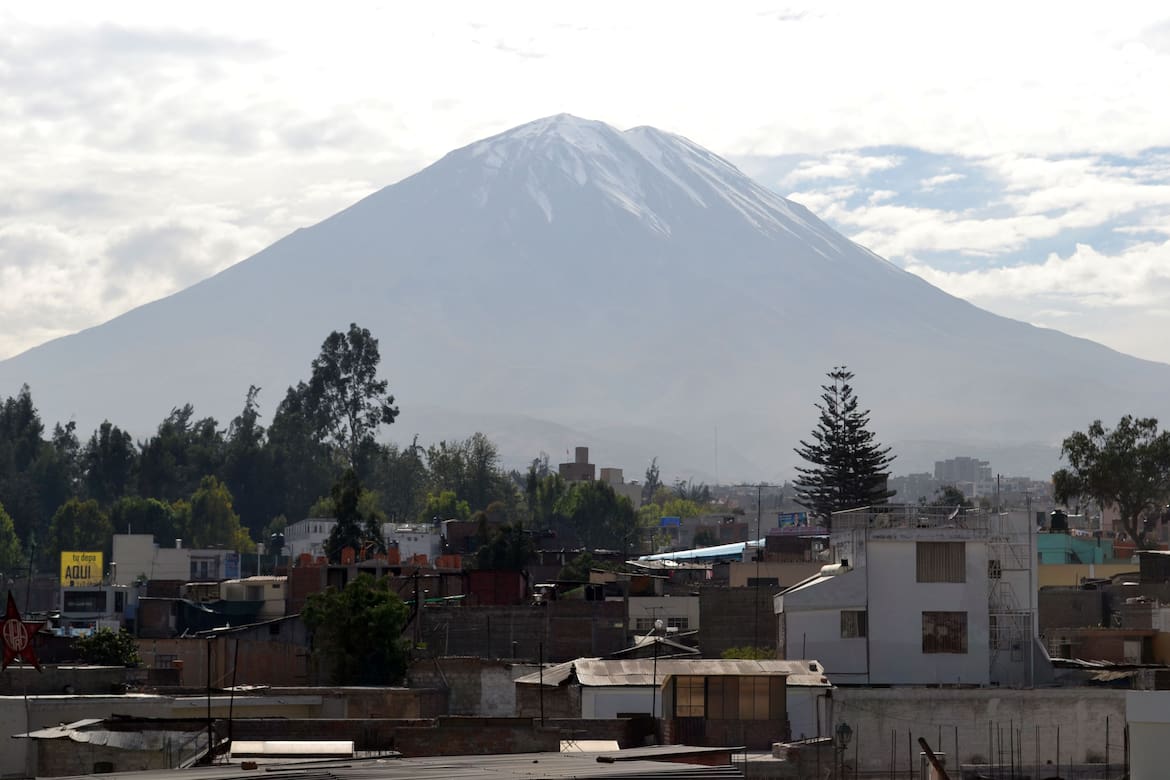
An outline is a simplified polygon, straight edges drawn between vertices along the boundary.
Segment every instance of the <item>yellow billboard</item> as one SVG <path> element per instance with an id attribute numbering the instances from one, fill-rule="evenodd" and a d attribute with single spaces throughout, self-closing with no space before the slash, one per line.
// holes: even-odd
<path id="1" fill-rule="evenodd" d="M 65 587 L 73 587 L 101 585 L 103 576 L 103 552 L 85 552 L 69 551 L 61 553 L 61 584 Z"/>

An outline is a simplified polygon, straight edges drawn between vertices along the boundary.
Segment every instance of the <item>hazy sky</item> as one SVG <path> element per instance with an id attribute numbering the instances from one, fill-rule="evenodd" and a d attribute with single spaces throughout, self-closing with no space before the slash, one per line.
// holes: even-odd
<path id="1" fill-rule="evenodd" d="M 1170 362 L 1170 13 L 1165 4 L 925 3 L 794 3 L 560 2 L 527 3 L 4 3 L 0 10 L 0 359 L 182 288 L 420 168 L 454 147 L 544 115 L 567 112 L 624 127 L 648 124 L 679 133 L 731 159 L 763 183 L 804 203 L 854 239 L 949 291 L 999 313 L 1084 336 L 1139 356 Z"/>

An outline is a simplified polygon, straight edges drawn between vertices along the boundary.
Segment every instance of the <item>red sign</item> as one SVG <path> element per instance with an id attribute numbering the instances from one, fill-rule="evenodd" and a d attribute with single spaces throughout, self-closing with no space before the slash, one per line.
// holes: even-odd
<path id="1" fill-rule="evenodd" d="M 32 637 L 43 627 L 44 623 L 27 622 L 22 619 L 10 590 L 8 594 L 7 608 L 0 633 L 3 641 L 3 658 L 0 670 L 6 669 L 9 664 L 18 659 L 42 670 L 32 645 Z"/>

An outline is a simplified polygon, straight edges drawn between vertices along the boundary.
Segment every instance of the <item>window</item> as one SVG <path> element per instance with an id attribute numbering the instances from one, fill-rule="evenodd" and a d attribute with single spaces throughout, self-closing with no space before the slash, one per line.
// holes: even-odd
<path id="1" fill-rule="evenodd" d="M 125 593 L 121 591 L 115 591 L 114 596 L 114 612 L 120 614 L 125 611 Z"/>
<path id="2" fill-rule="evenodd" d="M 917 568 L 917 583 L 965 582 L 965 542 L 918 542 L 916 546 Z"/>
<path id="3" fill-rule="evenodd" d="M 708 677 L 708 718 L 720 720 L 735 720 L 739 718 L 739 678 L 731 676 L 725 677 Z"/>
<path id="4" fill-rule="evenodd" d="M 648 633 L 654 630 L 655 617 L 636 617 L 634 620 L 634 631 L 643 634 Z M 685 617 L 668 617 L 663 619 L 664 628 L 675 628 L 681 631 L 689 629 L 689 618 Z"/>
<path id="5" fill-rule="evenodd" d="M 963 654 L 967 653 L 967 612 L 922 612 L 922 653 L 948 653 Z"/>
<path id="6" fill-rule="evenodd" d="M 105 613 L 107 608 L 107 595 L 105 591 L 97 590 L 64 590 L 63 595 L 63 611 L 69 613 Z"/>
<path id="7" fill-rule="evenodd" d="M 705 717 L 704 698 L 704 678 L 697 676 L 680 676 L 675 678 L 675 717 Z"/>
<path id="8" fill-rule="evenodd" d="M 740 720 L 767 720 L 769 716 L 769 677 L 754 676 L 740 678 L 739 715 Z"/>
<path id="9" fill-rule="evenodd" d="M 160 653 L 155 655 L 154 664 L 154 668 L 172 668 L 177 657 L 175 654 L 164 654 Z"/>
<path id="10" fill-rule="evenodd" d="M 772 720 L 785 718 L 785 676 L 714 676 L 707 678 L 707 717 L 716 720 Z"/>
<path id="11" fill-rule="evenodd" d="M 996 559 L 989 559 L 988 564 L 988 579 L 1001 579 L 1002 575 L 1002 569 L 1001 562 Z"/>
<path id="12" fill-rule="evenodd" d="M 842 610 L 840 614 L 841 621 L 840 625 L 841 627 L 840 636 L 842 639 L 849 638 L 863 638 L 867 636 L 867 612 L 863 610 Z"/>
<path id="13" fill-rule="evenodd" d="M 216 557 L 210 557 L 198 558 L 192 557 L 190 560 L 190 579 L 193 581 L 204 580 L 219 580 L 219 559 Z"/>

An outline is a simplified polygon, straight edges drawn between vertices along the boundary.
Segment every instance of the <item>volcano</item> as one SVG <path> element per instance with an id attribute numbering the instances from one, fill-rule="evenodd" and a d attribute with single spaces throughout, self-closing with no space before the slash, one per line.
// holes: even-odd
<path id="1" fill-rule="evenodd" d="M 559 114 L 470 144 L 312 227 L 299 230 L 211 278 L 107 322 L 0 362 L 0 395 L 13 395 L 27 382 L 46 421 L 75 419 L 83 437 L 105 418 L 143 437 L 175 406 L 191 401 L 199 414 L 226 421 L 240 411 L 249 385 L 261 386 L 261 409 L 270 415 L 289 384 L 304 379 L 325 335 L 356 321 L 380 339 L 383 371 L 403 413 L 386 434 L 399 442 L 488 433 L 515 462 L 589 443 L 598 459 L 636 475 L 656 455 L 666 473 L 737 479 L 784 478 L 796 462 L 793 446 L 814 427 L 820 386 L 831 367 L 847 364 L 878 439 L 910 453 L 921 440 L 936 442 L 933 457 L 1001 452 L 1038 445 L 1043 455 L 1027 470 L 1038 476 L 1056 465 L 1054 444 L 1097 417 L 1108 422 L 1126 413 L 1166 417 L 1170 366 L 1129 357 L 1092 342 L 991 314 L 940 290 L 847 239 L 803 207 L 756 183 L 727 161 L 681 136 L 644 126 L 622 131 L 603 123 Z M 896 471 L 925 467 L 904 456 Z"/>

